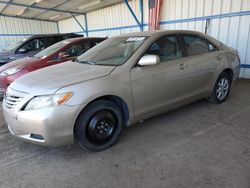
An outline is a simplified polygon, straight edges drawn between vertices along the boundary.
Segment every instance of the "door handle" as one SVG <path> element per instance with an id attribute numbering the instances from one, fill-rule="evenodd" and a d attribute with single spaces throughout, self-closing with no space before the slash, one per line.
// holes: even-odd
<path id="1" fill-rule="evenodd" d="M 188 68 L 188 65 L 186 64 L 180 64 L 179 69 L 183 70 L 184 69 Z"/>
<path id="2" fill-rule="evenodd" d="M 220 60 L 224 57 L 221 55 L 219 55 L 216 57 L 218 61 L 219 60 Z"/>

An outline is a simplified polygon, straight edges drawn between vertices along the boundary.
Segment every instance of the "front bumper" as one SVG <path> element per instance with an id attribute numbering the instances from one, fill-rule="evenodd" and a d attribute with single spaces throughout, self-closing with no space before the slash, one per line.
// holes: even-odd
<path id="1" fill-rule="evenodd" d="M 11 109 L 6 106 L 4 101 L 3 103 L 3 113 L 9 129 L 12 134 L 18 138 L 22 139 L 29 142 L 45 146 L 59 146 L 68 144 L 72 144 L 74 141 L 74 125 L 78 115 L 80 113 L 82 106 L 72 106 L 62 105 L 55 107 L 41 109 L 35 110 L 23 111 L 16 109 Z"/>

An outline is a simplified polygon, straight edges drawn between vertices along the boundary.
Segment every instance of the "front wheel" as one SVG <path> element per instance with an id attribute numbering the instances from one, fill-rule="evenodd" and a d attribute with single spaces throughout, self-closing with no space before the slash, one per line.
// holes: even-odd
<path id="1" fill-rule="evenodd" d="M 219 77 L 215 83 L 211 96 L 209 97 L 209 101 L 214 103 L 216 104 L 223 103 L 227 98 L 230 92 L 232 80 L 231 76 L 228 73 L 224 72 L 219 76 Z"/>
<path id="2" fill-rule="evenodd" d="M 120 110 L 118 106 L 114 103 L 110 101 L 106 100 L 100 100 L 92 103 L 83 110 L 79 116 L 76 122 L 75 129 L 75 135 L 78 142 L 80 146 L 89 150 L 94 151 L 101 151 L 106 149 L 113 145 L 117 140 L 122 130 L 123 125 L 122 120 L 122 115 Z"/>

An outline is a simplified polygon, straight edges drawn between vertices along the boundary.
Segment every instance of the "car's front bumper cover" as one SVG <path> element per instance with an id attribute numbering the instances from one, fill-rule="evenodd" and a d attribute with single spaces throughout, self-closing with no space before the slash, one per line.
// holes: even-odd
<path id="1" fill-rule="evenodd" d="M 47 146 L 58 146 L 62 145 L 71 144 L 74 142 L 74 127 L 77 117 L 81 110 L 81 106 L 74 106 L 62 105 L 55 107 L 33 110 L 24 111 L 15 109 L 11 109 L 6 106 L 3 100 L 3 113 L 9 129 L 12 134 L 17 137 L 24 140 L 37 144 Z"/>

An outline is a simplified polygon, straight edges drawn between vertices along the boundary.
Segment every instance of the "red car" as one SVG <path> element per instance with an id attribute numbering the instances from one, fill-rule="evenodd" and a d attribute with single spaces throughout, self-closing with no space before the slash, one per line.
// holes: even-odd
<path id="1" fill-rule="evenodd" d="M 97 44 L 106 39 L 104 38 L 86 38 L 80 37 L 82 38 L 74 38 L 61 41 L 49 47 L 34 55 L 30 57 L 26 57 L 15 61 L 13 61 L 0 67 L 0 95 L 3 95 L 9 85 L 18 78 L 23 75 L 35 70 L 39 69 L 56 64 L 62 63 L 73 59 L 82 54 Z"/>

